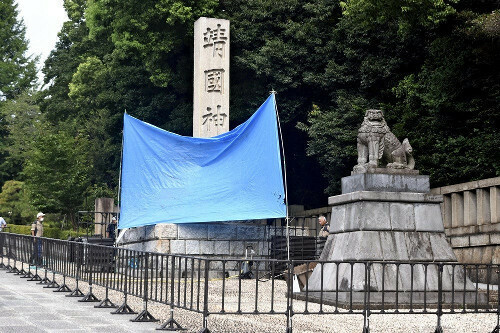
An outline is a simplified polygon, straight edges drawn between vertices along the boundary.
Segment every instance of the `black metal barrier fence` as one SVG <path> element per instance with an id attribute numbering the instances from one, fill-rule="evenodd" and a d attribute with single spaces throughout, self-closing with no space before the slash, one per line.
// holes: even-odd
<path id="1" fill-rule="evenodd" d="M 183 329 L 174 318 L 174 309 L 182 309 L 198 313 L 202 318 L 201 332 L 209 332 L 207 317 L 211 315 L 273 315 L 286 317 L 286 332 L 292 332 L 292 318 L 296 315 L 356 314 L 364 317 L 363 332 L 369 333 L 369 316 L 379 314 L 422 314 L 435 315 L 437 319 L 435 332 L 442 332 L 441 317 L 446 314 L 488 313 L 496 314 L 493 333 L 500 333 L 500 300 L 497 295 L 500 282 L 500 265 L 488 265 L 428 262 L 318 261 L 293 261 L 285 262 L 287 269 L 279 274 L 275 269 L 283 265 L 283 261 L 270 259 L 257 260 L 205 258 L 146 252 L 74 242 L 5 233 L 0 233 L 0 267 L 31 281 L 36 281 L 60 292 L 68 292 L 68 297 L 81 297 L 80 302 L 100 302 L 96 307 L 115 308 L 112 314 L 138 314 L 132 321 L 157 321 L 148 310 L 148 302 L 152 301 L 170 306 L 170 319 L 157 329 L 174 331 Z M 137 313 L 127 303 L 127 295 L 143 298 L 143 308 Z M 117 307 L 108 297 L 108 290 L 114 290 L 124 294 L 124 303 Z M 105 299 L 99 300 L 94 294 L 92 289 L 95 285 L 105 288 Z M 78 285 L 82 281 L 88 283 L 88 293 L 83 294 Z M 76 280 L 75 289 L 70 289 L 66 284 L 66 277 Z M 477 283 L 480 272 L 486 277 L 487 284 Z M 55 274 L 62 275 L 62 286 L 55 281 Z"/>

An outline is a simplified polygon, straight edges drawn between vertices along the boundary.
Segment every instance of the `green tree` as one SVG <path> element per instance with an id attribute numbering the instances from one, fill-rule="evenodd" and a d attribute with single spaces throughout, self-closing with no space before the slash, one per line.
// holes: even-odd
<path id="1" fill-rule="evenodd" d="M 83 194 L 89 185 L 89 169 L 93 166 L 88 162 L 87 151 L 91 149 L 85 137 L 71 134 L 68 129 L 57 129 L 53 127 L 45 126 L 40 129 L 27 162 L 23 171 L 27 189 L 31 202 L 37 209 L 48 212 L 60 212 L 67 215 L 74 227 L 76 223 L 75 214 L 84 202 Z"/>
<path id="2" fill-rule="evenodd" d="M 23 21 L 18 19 L 17 4 L 12 0 L 2 0 L 0 3 L 0 39 L 2 42 L 0 45 L 0 95 L 1 99 L 11 99 L 18 95 L 23 91 L 30 88 L 34 85 L 36 78 L 36 58 L 26 55 L 28 48 L 28 43 L 25 38 L 25 27 Z"/>
<path id="3" fill-rule="evenodd" d="M 28 197 L 25 188 L 25 184 L 22 182 L 13 180 L 9 180 L 4 184 L 0 193 L 0 216 L 1 216 L 7 219 L 8 223 L 17 224 L 26 224 L 31 221 L 35 213 L 34 207 L 30 205 Z"/>
<path id="4" fill-rule="evenodd" d="M 36 75 L 36 63 L 37 59 L 27 55 L 28 43 L 25 38 L 25 27 L 23 21 L 18 19 L 17 4 L 12 0 L 1 0 L 0 5 L 0 48 L 0 187 L 7 179 L 13 179 L 17 171 L 13 170 L 13 166 L 9 159 L 8 144 L 7 134 L 9 133 L 6 124 L 10 119 L 4 110 L 6 102 L 10 102 L 15 98 L 35 85 Z"/>
<path id="5" fill-rule="evenodd" d="M 34 92 L 24 92 L 14 100 L 9 100 L 3 103 L 3 107 L 0 110 L 0 118 L 4 120 L 5 135 L 2 141 L 1 150 L 4 159 L 0 165 L 4 179 L 19 179 L 24 163 L 35 139 L 37 125 L 41 120 L 40 111 L 35 101 Z"/>
<path id="6" fill-rule="evenodd" d="M 415 151 L 417 167 L 422 173 L 431 175 L 432 187 L 499 175 L 498 159 L 499 137 L 498 133 L 499 109 L 498 99 L 500 70 L 494 55 L 498 53 L 498 34 L 494 24 L 497 13 L 494 7 L 472 2 L 440 1 L 397 1 L 353 0 L 343 3 L 342 17 L 335 27 L 334 48 L 324 74 L 325 82 L 333 83 L 332 102 L 310 113 L 307 125 L 299 125 L 309 134 L 308 153 L 317 157 L 328 180 L 328 194 L 338 193 L 340 177 L 347 175 L 355 162 L 356 129 L 360 126 L 365 108 L 382 108 L 393 132 L 400 138 L 408 137 Z"/>

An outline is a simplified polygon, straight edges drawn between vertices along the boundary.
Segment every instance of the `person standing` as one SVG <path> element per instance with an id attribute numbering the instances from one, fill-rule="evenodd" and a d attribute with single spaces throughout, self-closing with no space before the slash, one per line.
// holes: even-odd
<path id="1" fill-rule="evenodd" d="M 32 223 L 31 230 L 31 235 L 36 238 L 34 238 L 34 246 L 35 244 L 34 254 L 35 264 L 41 265 L 43 263 L 42 260 L 42 241 L 39 237 L 43 237 L 43 223 L 45 214 L 42 213 L 42 212 L 38 212 L 36 220 Z"/>
<path id="2" fill-rule="evenodd" d="M 3 219 L 4 218 L 0 216 L 0 232 L 4 231 L 3 230 L 7 225 L 6 221 Z"/>
<path id="3" fill-rule="evenodd" d="M 325 216 L 319 216 L 318 221 L 321 227 L 321 228 L 319 232 L 319 237 L 328 237 L 329 233 L 329 224 L 326 219 Z"/>
<path id="4" fill-rule="evenodd" d="M 111 222 L 107 227 L 107 237 L 113 239 L 113 243 L 114 242 L 116 238 L 117 223 L 117 219 L 114 215 L 111 220 Z"/>
<path id="5" fill-rule="evenodd" d="M 0 232 L 4 231 L 3 230 L 7 225 L 7 224 L 4 219 L 0 216 Z M 0 237 L 0 255 L 4 255 L 3 254 L 4 238 L 2 237 Z"/>

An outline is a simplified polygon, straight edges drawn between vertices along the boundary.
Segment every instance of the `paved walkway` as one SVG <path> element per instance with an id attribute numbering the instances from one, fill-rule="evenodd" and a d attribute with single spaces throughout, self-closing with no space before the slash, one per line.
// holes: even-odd
<path id="1" fill-rule="evenodd" d="M 12 274 L 6 273 L 6 270 L 0 269 L 0 333 L 7 332 L 21 333 L 26 332 L 134 332 L 152 332 L 158 327 L 160 323 L 142 323 L 130 322 L 134 315 L 114 315 L 110 314 L 111 309 L 98 309 L 93 307 L 98 303 L 84 303 L 78 302 L 78 298 L 65 297 L 66 293 L 54 293 L 52 289 L 43 287 L 35 282 L 31 282 Z"/>

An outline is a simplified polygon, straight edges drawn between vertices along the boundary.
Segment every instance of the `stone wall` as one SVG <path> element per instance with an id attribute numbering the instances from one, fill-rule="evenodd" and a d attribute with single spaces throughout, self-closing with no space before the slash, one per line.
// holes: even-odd
<path id="1" fill-rule="evenodd" d="M 459 262 L 466 263 L 500 264 L 500 177 L 487 179 L 431 189 L 431 193 L 443 195 L 444 200 L 441 205 L 441 209 L 445 231 Z"/>
<path id="2" fill-rule="evenodd" d="M 267 225 L 260 221 L 252 222 L 225 222 L 181 224 L 159 224 L 152 226 L 133 228 L 126 231 L 121 241 L 124 246 L 136 250 L 176 254 L 180 254 L 210 257 L 215 256 L 223 258 L 244 258 L 247 246 L 251 246 L 257 256 L 267 256 L 268 250 L 266 239 Z"/>

